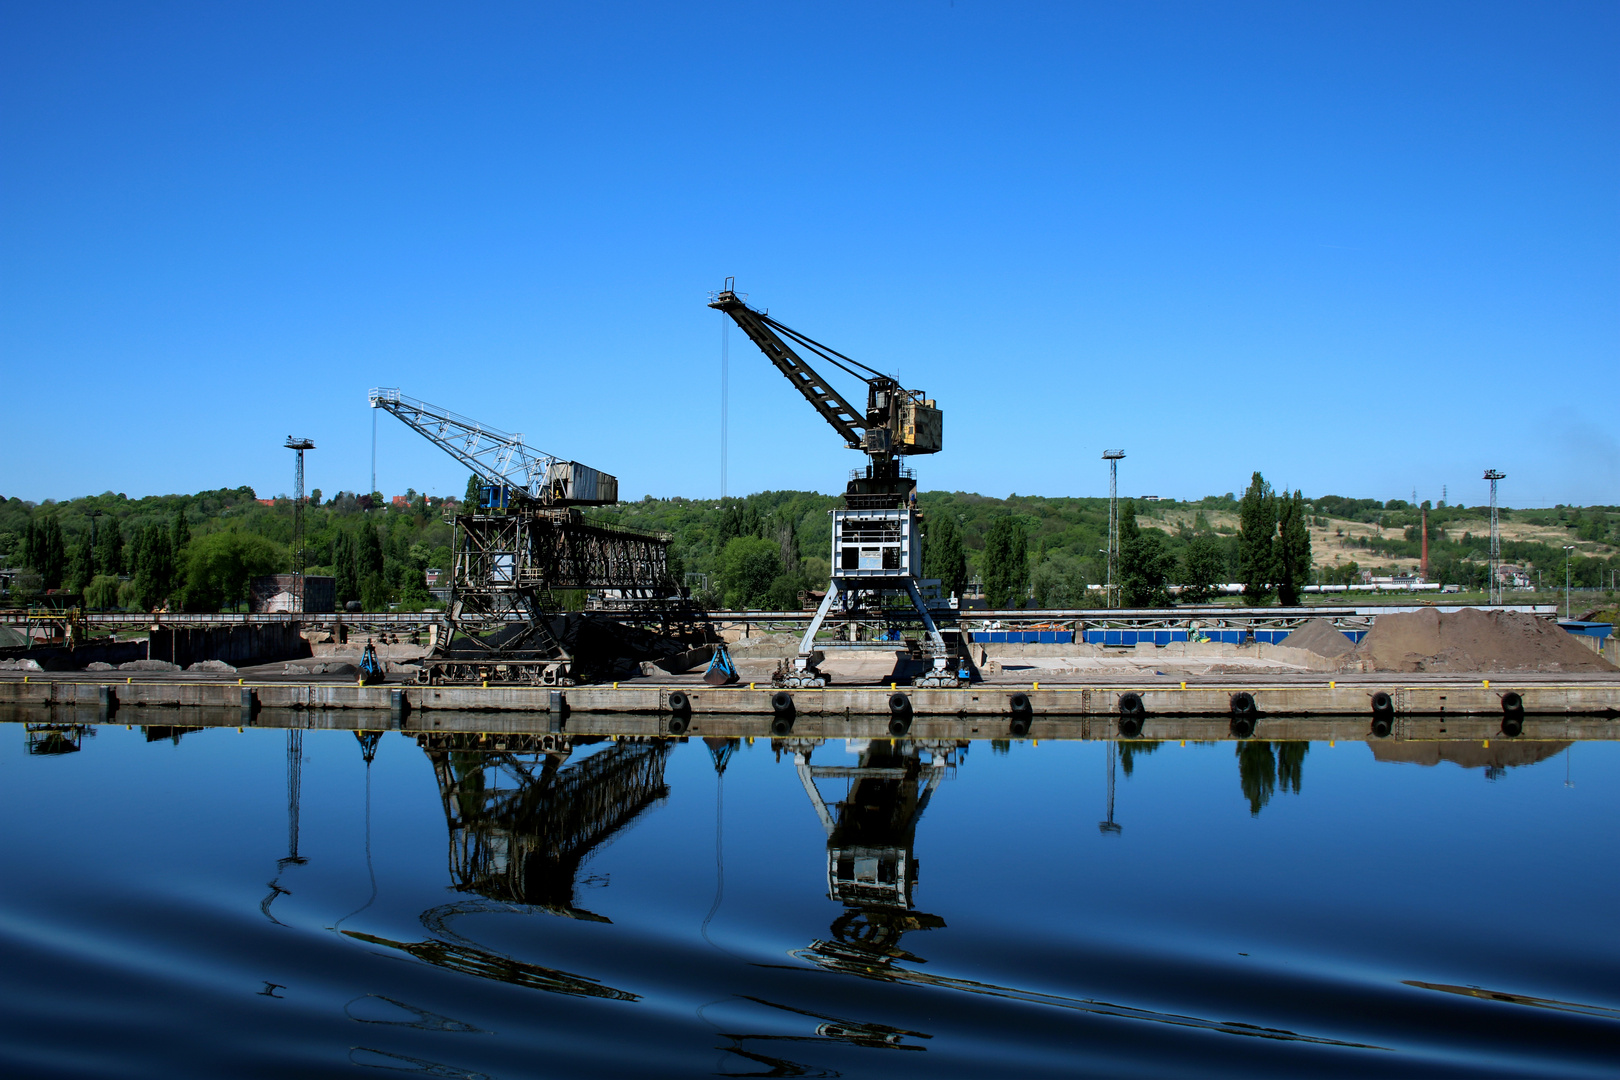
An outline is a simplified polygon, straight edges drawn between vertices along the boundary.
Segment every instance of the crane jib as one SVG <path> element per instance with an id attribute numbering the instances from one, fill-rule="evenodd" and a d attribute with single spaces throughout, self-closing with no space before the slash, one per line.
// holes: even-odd
<path id="1" fill-rule="evenodd" d="M 370 406 L 386 410 L 476 474 L 486 488 L 499 490 L 490 496 L 505 504 L 513 497 L 547 506 L 603 505 L 618 502 L 617 477 L 525 446 L 522 434 L 512 434 L 400 393 L 397 388 L 376 388 L 367 395 Z"/>

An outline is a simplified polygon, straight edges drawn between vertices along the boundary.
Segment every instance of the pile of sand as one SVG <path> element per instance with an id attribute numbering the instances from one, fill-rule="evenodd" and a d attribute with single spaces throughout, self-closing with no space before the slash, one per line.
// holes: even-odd
<path id="1" fill-rule="evenodd" d="M 1354 651 L 1355 645 L 1348 636 L 1334 628 L 1329 619 L 1317 618 L 1307 621 L 1280 642 L 1280 646 L 1303 649 L 1328 658 L 1337 658 Z"/>
<path id="2" fill-rule="evenodd" d="M 340 661 L 334 662 L 321 662 L 289 663 L 285 665 L 282 673 L 292 675 L 317 674 L 328 674 L 352 676 L 357 674 L 358 669 L 354 664 Z"/>
<path id="3" fill-rule="evenodd" d="M 1348 666 L 1357 666 L 1364 671 L 1416 672 L 1585 671 L 1613 671 L 1617 669 L 1552 622 L 1523 613 L 1466 609 L 1446 614 L 1430 609 L 1409 613 L 1393 613 L 1378 616 L 1371 631 L 1346 659 Z"/>

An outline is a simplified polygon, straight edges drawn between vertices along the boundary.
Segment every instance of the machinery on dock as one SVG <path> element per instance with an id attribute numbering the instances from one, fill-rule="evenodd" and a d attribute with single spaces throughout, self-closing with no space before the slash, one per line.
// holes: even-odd
<path id="1" fill-rule="evenodd" d="M 817 634 L 836 604 L 848 615 L 868 607 L 884 613 L 890 598 L 905 598 L 922 623 L 926 639 L 915 643 L 914 654 L 927 660 L 927 669 L 912 680 L 919 687 L 963 686 L 966 654 L 957 634 L 949 644 L 929 612 L 928 594 L 937 593 L 938 581 L 923 580 L 921 518 L 915 506 L 915 474 L 901 463 L 906 456 L 937 453 L 942 447 L 942 413 L 923 391 L 904 388 L 897 380 L 821 344 L 748 305 L 728 277 L 725 288 L 711 295 L 709 306 L 731 317 L 851 449 L 863 451 L 869 463 L 851 474 L 844 495 L 844 509 L 833 511 L 830 584 L 801 641 L 798 658 L 778 671 L 774 685 L 785 687 L 826 686 L 828 677 L 819 669 L 825 647 L 847 647 L 842 643 L 816 642 Z M 858 410 L 801 356 L 799 348 L 867 384 L 866 410 Z"/>
<path id="2" fill-rule="evenodd" d="M 456 513 L 447 638 L 424 661 L 420 678 L 429 683 L 492 682 L 564 686 L 581 679 L 619 677 L 640 661 L 686 652 L 716 639 L 704 613 L 692 607 L 669 575 L 669 537 L 586 521 L 580 508 L 609 505 L 619 500 L 615 476 L 529 448 L 523 438 L 400 393 L 398 389 L 372 389 L 369 404 L 389 412 L 471 470 L 480 482 L 479 504 Z M 603 597 L 603 612 L 564 612 L 562 594 L 592 591 Z"/>

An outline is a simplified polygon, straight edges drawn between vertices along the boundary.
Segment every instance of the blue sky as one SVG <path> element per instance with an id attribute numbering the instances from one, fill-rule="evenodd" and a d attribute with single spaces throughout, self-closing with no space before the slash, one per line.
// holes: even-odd
<path id="1" fill-rule="evenodd" d="M 372 385 L 396 386 L 619 476 L 624 495 L 717 495 L 720 318 L 704 301 L 726 275 L 782 321 L 936 396 L 945 412 L 946 451 L 917 463 L 923 488 L 1048 495 L 1106 494 L 1102 449 L 1123 446 L 1122 491 L 1189 498 L 1240 490 L 1252 470 L 1307 493 L 1484 501 L 1483 468 L 1503 468 L 1506 504 L 1620 503 L 1620 6 L 1602 4 L 1018 4 L 934 0 L 877 4 L 0 4 L 0 364 L 8 413 L 0 495 L 57 499 L 111 489 L 134 495 L 251 484 L 264 496 L 292 487 L 288 433 L 313 437 L 308 483 L 327 492 L 369 487 Z M 731 333 L 731 494 L 769 488 L 836 490 L 859 463 L 735 328 Z M 386 414 L 379 421 L 378 487 L 460 493 L 466 473 Z"/>

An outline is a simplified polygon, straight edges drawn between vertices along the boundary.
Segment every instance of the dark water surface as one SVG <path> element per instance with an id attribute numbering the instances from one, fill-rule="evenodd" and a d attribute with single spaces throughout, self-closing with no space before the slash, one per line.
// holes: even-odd
<path id="1" fill-rule="evenodd" d="M 4 869 L 0 885 L 0 1071 L 11 1076 L 529 1076 L 1614 1075 L 1620 1071 L 1620 747 L 1610 742 L 1482 744 L 977 742 L 576 741 L 548 755 L 542 736 L 477 737 L 213 728 L 179 734 L 114 724 L 56 735 L 0 723 Z M 289 750 L 297 759 L 296 820 L 289 817 Z M 1107 824 L 1110 756 L 1117 753 L 1113 827 Z"/>

